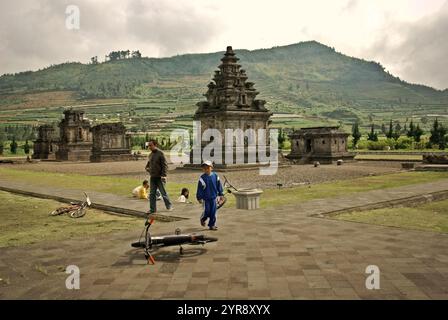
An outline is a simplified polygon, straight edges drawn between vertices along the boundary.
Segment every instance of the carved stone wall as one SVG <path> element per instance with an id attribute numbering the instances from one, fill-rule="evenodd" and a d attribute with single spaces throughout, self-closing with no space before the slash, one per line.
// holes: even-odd
<path id="1" fill-rule="evenodd" d="M 126 135 L 126 127 L 121 123 L 103 123 L 92 128 L 93 138 L 93 145 L 91 159 L 92 162 L 117 161 L 125 161 L 131 159 L 131 149 L 130 136 Z"/>
<path id="2" fill-rule="evenodd" d="M 60 134 L 59 149 L 56 154 L 56 159 L 60 161 L 89 161 L 91 156 L 93 141 L 90 122 L 84 118 L 84 111 L 74 110 L 71 109 L 64 111 L 64 119 L 59 124 Z"/>
<path id="3" fill-rule="evenodd" d="M 287 157 L 290 159 L 299 159 L 303 163 L 318 161 L 322 163 L 331 163 L 339 159 L 349 160 L 353 160 L 354 154 L 348 152 L 347 140 L 349 135 L 350 134 L 340 131 L 338 127 L 316 127 L 312 128 L 302 128 L 292 133 L 289 137 L 291 140 L 291 152 Z"/>

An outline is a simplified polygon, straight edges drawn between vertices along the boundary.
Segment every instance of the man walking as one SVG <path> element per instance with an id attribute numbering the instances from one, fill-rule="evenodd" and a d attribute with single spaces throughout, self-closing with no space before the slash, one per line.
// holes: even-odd
<path id="1" fill-rule="evenodd" d="M 161 194 L 164 201 L 166 207 L 168 211 L 173 210 L 172 205 L 165 188 L 168 165 L 164 154 L 157 146 L 157 142 L 153 140 L 150 140 L 148 146 L 151 151 L 148 162 L 145 169 L 149 173 L 150 177 L 150 196 L 149 194 L 150 209 L 149 214 L 155 213 L 157 210 L 156 206 L 157 198 L 156 193 L 158 189 Z"/>

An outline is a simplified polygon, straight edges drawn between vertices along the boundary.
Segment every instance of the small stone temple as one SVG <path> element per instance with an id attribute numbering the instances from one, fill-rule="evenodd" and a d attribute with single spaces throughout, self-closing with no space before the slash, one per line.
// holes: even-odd
<path id="1" fill-rule="evenodd" d="M 349 134 L 342 131 L 336 126 L 331 127 L 320 127 L 302 128 L 293 132 L 289 137 L 291 141 L 291 153 L 286 157 L 293 160 L 299 160 L 299 163 L 310 163 L 316 161 L 325 164 L 332 163 L 340 159 L 345 160 L 353 160 L 354 154 L 348 152 L 347 142 Z"/>
<path id="2" fill-rule="evenodd" d="M 126 133 L 126 127 L 121 123 L 105 123 L 92 127 L 90 121 L 84 116 L 85 112 L 81 110 L 77 110 L 69 109 L 64 112 L 64 117 L 60 122 L 57 128 L 50 125 L 43 125 L 38 128 L 38 137 L 34 144 L 34 148 L 33 159 L 65 161 L 90 161 L 94 162 L 111 161 L 123 161 L 131 159 L 131 147 L 130 138 Z"/>
<path id="3" fill-rule="evenodd" d="M 84 111 L 70 109 L 64 111 L 64 117 L 59 124 L 60 136 L 59 149 L 56 155 L 56 159 L 62 161 L 90 161 L 91 152 L 92 152 L 93 139 L 91 129 L 90 121 L 84 117 Z"/>
<path id="4" fill-rule="evenodd" d="M 130 136 L 126 134 L 126 127 L 121 123 L 103 123 L 92 128 L 93 142 L 92 154 L 90 158 L 92 162 L 117 161 L 125 161 L 131 159 L 131 149 Z"/>
<path id="5" fill-rule="evenodd" d="M 224 130 L 227 129 L 255 129 L 253 130 L 264 129 L 269 130 L 270 120 L 272 114 L 265 106 L 266 101 L 255 99 L 259 93 L 254 87 L 254 83 L 247 81 L 248 77 L 245 70 L 238 64 L 239 58 L 237 58 L 231 46 L 228 46 L 219 66 L 219 70 L 215 71 L 213 79 L 208 85 L 208 90 L 204 95 L 207 100 L 197 103 L 198 108 L 194 116 L 194 120 L 201 122 L 201 136 L 206 129 L 218 129 L 224 139 L 225 135 Z M 226 163 L 223 150 L 223 164 L 215 164 L 215 168 L 225 168 L 230 167 L 236 162 Z M 201 146 L 201 155 L 203 148 L 211 141 L 202 141 Z M 246 164 L 247 154 L 247 147 L 244 151 L 244 164 Z M 233 151 L 234 160 L 236 153 L 236 145 Z M 267 133 L 267 141 L 269 138 L 269 133 Z"/>
<path id="6" fill-rule="evenodd" d="M 33 159 L 37 159 L 56 160 L 56 152 L 58 151 L 59 141 L 59 135 L 57 129 L 52 125 L 43 125 L 38 128 L 38 138 L 34 141 L 33 150 L 33 156 L 32 154 Z"/>

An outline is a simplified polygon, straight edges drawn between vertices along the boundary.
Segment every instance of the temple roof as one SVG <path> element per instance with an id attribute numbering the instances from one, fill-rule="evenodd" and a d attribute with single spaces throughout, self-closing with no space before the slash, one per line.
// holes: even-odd
<path id="1" fill-rule="evenodd" d="M 208 90 L 204 95 L 208 100 L 197 103 L 198 107 L 197 113 L 204 112 L 209 112 L 215 110 L 234 110 L 263 111 L 268 112 L 264 105 L 266 101 L 254 99 L 259 93 L 254 87 L 254 82 L 247 82 L 248 77 L 244 69 L 241 69 L 241 65 L 237 63 L 239 61 L 232 47 L 228 46 L 226 50 L 219 66 L 219 70 L 215 71 L 212 81 L 208 85 Z"/>

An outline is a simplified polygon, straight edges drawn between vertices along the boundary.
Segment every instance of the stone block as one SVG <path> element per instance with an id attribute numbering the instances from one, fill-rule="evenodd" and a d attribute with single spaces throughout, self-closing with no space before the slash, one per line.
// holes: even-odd
<path id="1" fill-rule="evenodd" d="M 236 209 L 254 210 L 259 208 L 260 197 L 263 192 L 262 190 L 258 189 L 239 189 L 238 191 L 234 191 L 233 194 L 235 195 L 236 201 Z"/>

